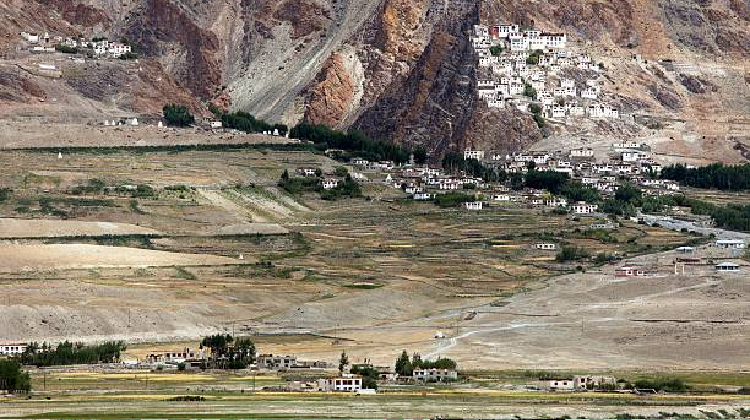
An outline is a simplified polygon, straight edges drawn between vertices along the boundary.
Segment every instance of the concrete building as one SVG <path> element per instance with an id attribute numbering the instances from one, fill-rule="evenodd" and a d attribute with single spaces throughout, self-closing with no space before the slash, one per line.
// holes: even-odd
<path id="1" fill-rule="evenodd" d="M 272 370 L 277 369 L 288 369 L 296 365 L 297 365 L 297 358 L 293 356 L 281 356 L 270 354 L 260 354 L 256 360 L 256 365 L 260 368 Z"/>
<path id="2" fill-rule="evenodd" d="M 413 369 L 413 377 L 415 380 L 427 382 L 445 382 L 457 380 L 458 376 L 456 371 L 452 369 L 440 369 L 433 368 L 429 369 Z"/>
<path id="3" fill-rule="evenodd" d="M 483 208 L 483 202 L 481 201 L 475 201 L 471 202 L 465 202 L 464 204 L 466 209 L 469 210 L 475 211 L 482 210 Z"/>
<path id="4" fill-rule="evenodd" d="M 556 248 L 556 244 L 552 243 L 539 243 L 534 245 L 537 250 L 555 250 Z"/>
<path id="5" fill-rule="evenodd" d="M 575 381 L 572 379 L 553 379 L 549 381 L 549 389 L 552 391 L 575 391 Z"/>
<path id="6" fill-rule="evenodd" d="M 724 249 L 745 249 L 746 245 L 745 241 L 741 239 L 727 239 L 725 240 L 717 240 L 715 244 L 717 248 Z"/>
<path id="7" fill-rule="evenodd" d="M 739 272 L 741 267 L 737 264 L 730 262 L 723 262 L 714 266 L 717 272 Z"/>
<path id="8" fill-rule="evenodd" d="M 0 355 L 9 356 L 14 356 L 19 355 L 25 352 L 27 348 L 27 343 L 9 343 L 7 344 L 0 344 Z"/>
<path id="9" fill-rule="evenodd" d="M 615 276 L 620 277 L 641 277 L 647 275 L 647 271 L 641 267 L 631 266 L 624 266 L 616 269 L 615 272 Z"/>
<path id="10" fill-rule="evenodd" d="M 578 214 L 589 214 L 598 211 L 598 205 L 593 204 L 589 204 L 584 201 L 579 201 L 572 206 L 573 213 Z"/>

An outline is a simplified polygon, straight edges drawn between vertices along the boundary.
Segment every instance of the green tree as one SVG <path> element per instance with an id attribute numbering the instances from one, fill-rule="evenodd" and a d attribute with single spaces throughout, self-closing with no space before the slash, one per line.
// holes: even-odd
<path id="1" fill-rule="evenodd" d="M 492 56 L 500 56 L 503 50 L 503 47 L 499 45 L 495 45 L 497 46 L 491 46 L 490 49 L 489 49 Z"/>
<path id="2" fill-rule="evenodd" d="M 342 351 L 339 362 L 338 369 L 340 375 L 342 374 L 346 367 L 349 363 L 348 357 L 345 352 Z"/>
<path id="3" fill-rule="evenodd" d="M 163 116 L 168 125 L 180 127 L 188 127 L 195 123 L 195 118 L 186 106 L 172 104 L 163 106 Z"/>
<path id="4" fill-rule="evenodd" d="M 11 392 L 19 392 L 28 393 L 31 389 L 31 382 L 28 374 L 21 370 L 21 364 L 16 360 L 0 360 L 0 390 Z"/>
<path id="5" fill-rule="evenodd" d="M 412 152 L 414 158 L 414 162 L 417 164 L 421 165 L 427 162 L 427 151 L 425 147 L 421 145 L 419 145 L 414 148 Z"/>
<path id="6" fill-rule="evenodd" d="M 537 92 L 531 85 L 527 84 L 526 84 L 524 88 L 523 95 L 533 99 L 537 97 Z"/>
<path id="7" fill-rule="evenodd" d="M 349 173 L 347 168 L 343 166 L 339 166 L 335 168 L 335 175 L 338 177 L 346 177 Z"/>
<path id="8" fill-rule="evenodd" d="M 395 368 L 396 373 L 402 376 L 411 376 L 413 372 L 413 366 L 409 359 L 408 353 L 404 350 L 400 356 L 396 361 Z"/>

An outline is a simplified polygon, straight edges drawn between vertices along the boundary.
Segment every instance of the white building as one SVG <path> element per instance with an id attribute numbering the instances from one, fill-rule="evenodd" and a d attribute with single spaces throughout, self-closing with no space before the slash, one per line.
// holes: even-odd
<path id="1" fill-rule="evenodd" d="M 549 381 L 549 389 L 553 391 L 571 391 L 575 390 L 575 381 L 572 379 L 554 379 Z"/>
<path id="2" fill-rule="evenodd" d="M 484 151 L 467 149 L 468 150 L 464 150 L 463 155 L 464 155 L 464 159 L 468 159 L 470 158 L 480 160 L 484 159 L 485 153 Z"/>
<path id="3" fill-rule="evenodd" d="M 717 240 L 715 245 L 719 248 L 724 249 L 745 249 L 746 245 L 745 241 L 741 239 L 727 239 L 725 240 Z"/>
<path id="4" fill-rule="evenodd" d="M 27 348 L 27 343 L 10 343 L 8 344 L 0 344 L 0 355 L 11 356 L 19 355 L 25 352 Z"/>
<path id="5" fill-rule="evenodd" d="M 588 214 L 596 212 L 598 209 L 598 205 L 593 204 L 589 204 L 584 201 L 579 201 L 572 206 L 573 213 L 578 214 Z"/>
<path id="6" fill-rule="evenodd" d="M 328 178 L 324 180 L 323 179 L 322 184 L 323 188 L 327 190 L 330 189 L 336 188 L 338 186 L 339 180 L 334 178 Z"/>
<path id="7" fill-rule="evenodd" d="M 616 108 L 606 105 L 600 104 L 595 105 L 590 105 L 587 110 L 588 116 L 592 118 L 619 118 L 619 112 Z"/>
<path id="8" fill-rule="evenodd" d="M 538 250 L 555 250 L 556 248 L 556 244 L 552 243 L 539 243 L 535 245 L 535 248 Z"/>
<path id="9" fill-rule="evenodd" d="M 465 202 L 464 204 L 466 209 L 469 210 L 475 211 L 482 210 L 483 208 L 483 202 L 481 201 L 475 201 L 471 202 Z"/>
<path id="10" fill-rule="evenodd" d="M 343 392 L 358 392 L 363 389 L 362 378 L 358 376 L 350 374 L 343 374 L 342 377 L 330 379 L 330 389 L 334 391 Z"/>
<path id="11" fill-rule="evenodd" d="M 721 263 L 716 265 L 715 267 L 716 271 L 721 272 L 739 272 L 741 267 L 737 264 L 730 262 L 723 262 Z"/>
<path id="12" fill-rule="evenodd" d="M 570 151 L 570 157 L 574 157 L 585 158 L 594 157 L 594 150 L 590 148 L 583 148 L 581 149 L 574 149 Z"/>
<path id="13" fill-rule="evenodd" d="M 440 369 L 433 368 L 429 369 L 413 369 L 413 378 L 416 380 L 428 382 L 444 382 L 457 380 L 458 376 L 456 371 L 452 369 Z"/>

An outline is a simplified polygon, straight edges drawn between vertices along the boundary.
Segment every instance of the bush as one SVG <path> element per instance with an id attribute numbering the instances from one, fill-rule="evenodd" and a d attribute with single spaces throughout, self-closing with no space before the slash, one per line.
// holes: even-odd
<path id="1" fill-rule="evenodd" d="M 556 256 L 556 260 L 559 262 L 562 262 L 578 260 L 587 258 L 591 255 L 585 249 L 576 247 L 564 246 Z"/>
<path id="2" fill-rule="evenodd" d="M 452 192 L 454 193 L 438 194 L 436 195 L 434 200 L 435 204 L 443 208 L 456 206 L 466 202 L 474 201 L 474 197 L 466 194 Z"/>
<path id="3" fill-rule="evenodd" d="M 257 119 L 254 115 L 244 112 L 236 112 L 238 113 L 222 114 L 221 117 L 223 127 L 227 128 L 240 130 L 249 133 L 273 132 L 274 130 L 278 130 L 280 136 L 286 136 L 289 128 L 283 124 L 272 124 L 260 119 Z"/>
<path id="4" fill-rule="evenodd" d="M 173 104 L 163 106 L 163 116 L 168 125 L 180 127 L 188 127 L 195 123 L 195 119 L 191 112 L 184 106 Z"/>
<path id="5" fill-rule="evenodd" d="M 28 374 L 23 372 L 21 369 L 21 364 L 15 360 L 0 360 L 0 390 L 11 392 L 21 392 L 28 393 L 31 389 L 31 382 Z"/>

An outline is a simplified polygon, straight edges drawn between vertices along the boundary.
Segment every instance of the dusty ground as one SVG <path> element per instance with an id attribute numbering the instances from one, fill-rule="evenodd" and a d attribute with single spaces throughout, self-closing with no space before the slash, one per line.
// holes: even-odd
<path id="1" fill-rule="evenodd" d="M 48 237 L 93 235 L 91 236 L 108 235 L 149 234 L 157 234 L 155 230 L 131 224 L 116 223 L 110 222 L 92 222 L 70 221 L 48 220 L 28 220 L 0 218 L 0 238 L 23 238 L 36 237 L 41 238 Z"/>
<path id="2" fill-rule="evenodd" d="M 168 253 L 170 252 L 81 244 L 20 245 L 4 244 L 0 246 L 0 253 L 5 255 L 3 264 L 0 271 L 11 272 L 45 269 L 72 269 L 106 267 L 141 267 L 187 265 L 219 265 L 234 264 L 238 262 L 230 258 L 208 255 Z"/>
<path id="3" fill-rule="evenodd" d="M 194 128 L 187 129 L 161 128 L 156 127 L 156 122 L 142 123 L 138 127 L 128 126 L 104 126 L 104 119 L 111 120 L 115 117 L 106 116 L 99 120 L 91 120 L 86 124 L 79 122 L 69 123 L 54 121 L 46 121 L 35 118 L 12 120 L 8 119 L 0 120 L 0 149 L 11 149 L 45 147 L 58 147 L 125 146 L 162 146 L 202 144 L 206 145 L 227 144 L 286 143 L 290 141 L 283 137 L 266 136 L 258 134 L 247 134 L 239 132 L 224 133 L 220 130 L 215 133 Z M 129 114 L 129 119 L 137 115 Z"/>
<path id="4" fill-rule="evenodd" d="M 264 342 L 263 351 L 334 361 L 344 349 L 354 361 L 366 358 L 388 365 L 403 348 L 430 356 L 449 355 L 466 367 L 566 368 L 640 367 L 701 369 L 746 366 L 750 361 L 740 349 L 748 343 L 747 285 L 736 277 L 718 278 L 705 269 L 670 278 L 672 254 L 644 261 L 659 277 L 622 281 L 612 277 L 614 266 L 587 265 L 587 274 L 570 275 L 575 266 L 555 263 L 554 253 L 532 250 L 534 243 L 550 240 L 632 259 L 680 246 L 693 239 L 683 233 L 629 223 L 614 231 L 587 233 L 588 218 L 578 221 L 529 209 L 500 208 L 474 213 L 401 200 L 402 194 L 371 184 L 364 189 L 371 200 L 321 201 L 313 194 L 292 197 L 275 187 L 282 170 L 317 165 L 329 173 L 336 164 L 321 156 L 300 152 L 246 151 L 69 153 L 60 160 L 55 153 L 19 151 L 0 152 L 7 164 L 0 183 L 13 191 L 0 208 L 3 214 L 35 228 L 44 237 L 16 239 L 5 246 L 0 272 L 0 317 L 0 340 L 123 340 L 139 342 L 185 341 L 218 331 L 240 334 L 313 333 L 328 337 L 292 342 Z M 158 237 L 134 233 L 113 237 L 102 231 L 83 238 L 59 237 L 59 230 L 78 222 L 121 223 L 158 233 Z M 124 184 L 149 184 L 155 194 L 141 198 L 110 189 L 77 197 L 71 190 L 96 178 L 111 188 Z M 438 329 L 449 337 L 435 340 Z M 52 223 L 56 229 L 39 229 Z"/>

